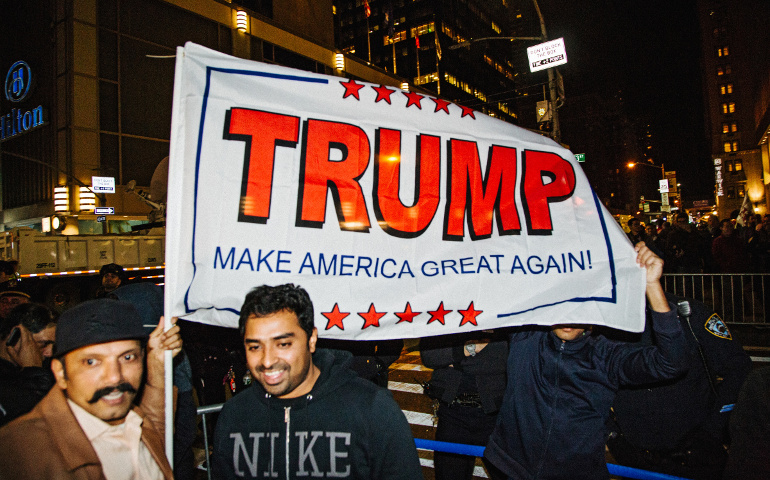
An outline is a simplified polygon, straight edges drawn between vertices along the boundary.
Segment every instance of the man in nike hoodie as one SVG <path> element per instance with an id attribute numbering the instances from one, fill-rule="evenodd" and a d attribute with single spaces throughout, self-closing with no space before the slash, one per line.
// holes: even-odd
<path id="1" fill-rule="evenodd" d="M 249 293 L 241 310 L 239 325 L 244 342 L 248 367 L 256 383 L 226 403 L 216 425 L 212 465 L 215 478 L 265 478 L 292 479 L 302 477 L 328 477 L 370 480 L 399 479 L 410 480 L 422 478 L 420 463 L 408 422 L 388 391 L 357 377 L 354 372 L 339 363 L 330 351 L 316 350 L 317 333 L 312 302 L 304 289 L 290 284 L 273 287 L 260 285 Z"/>

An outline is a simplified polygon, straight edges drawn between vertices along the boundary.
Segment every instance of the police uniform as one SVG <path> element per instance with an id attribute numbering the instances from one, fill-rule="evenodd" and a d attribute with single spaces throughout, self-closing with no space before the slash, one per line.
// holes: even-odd
<path id="1" fill-rule="evenodd" d="M 721 478 L 727 456 L 723 445 L 727 443 L 727 427 L 730 412 L 745 378 L 751 369 L 751 360 L 720 317 L 703 303 L 688 298 L 692 313 L 689 318 L 679 316 L 687 340 L 689 369 L 686 374 L 669 381 L 620 389 L 614 404 L 608 445 L 617 462 L 623 465 L 697 479 Z M 635 338 L 624 338 L 643 344 L 653 344 L 649 328 Z M 675 304 L 683 298 L 667 294 L 669 301 Z"/>

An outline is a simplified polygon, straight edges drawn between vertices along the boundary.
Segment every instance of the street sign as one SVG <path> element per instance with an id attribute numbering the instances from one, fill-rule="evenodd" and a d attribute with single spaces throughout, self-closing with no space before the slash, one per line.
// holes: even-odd
<path id="1" fill-rule="evenodd" d="M 667 193 L 661 193 L 661 201 L 662 205 L 669 205 L 669 194 Z"/>
<path id="2" fill-rule="evenodd" d="M 553 40 L 527 48 L 527 53 L 531 72 L 546 69 L 567 63 L 566 51 L 563 38 Z"/>
<path id="3" fill-rule="evenodd" d="M 671 206 L 669 205 L 662 205 L 661 207 L 661 211 L 664 212 L 670 213 L 671 211 Z"/>
<path id="4" fill-rule="evenodd" d="M 92 190 L 96 193 L 115 193 L 116 188 L 115 185 L 115 177 L 102 177 L 92 176 Z"/>
<path id="5" fill-rule="evenodd" d="M 102 215 L 101 216 L 97 216 L 97 219 L 96 219 L 98 223 L 102 223 L 106 221 L 106 216 Z"/>
<path id="6" fill-rule="evenodd" d="M 659 187 L 660 185 L 659 191 L 662 193 L 668 193 L 669 191 L 669 184 L 667 179 L 662 179 L 664 180 L 659 180 Z"/>
<path id="7" fill-rule="evenodd" d="M 95 207 L 94 212 L 97 215 L 113 215 L 114 213 L 114 207 Z"/>
<path id="8" fill-rule="evenodd" d="M 583 153 L 578 153 L 580 154 L 575 154 L 575 156 L 576 160 L 580 163 L 584 163 L 585 161 L 585 154 Z"/>

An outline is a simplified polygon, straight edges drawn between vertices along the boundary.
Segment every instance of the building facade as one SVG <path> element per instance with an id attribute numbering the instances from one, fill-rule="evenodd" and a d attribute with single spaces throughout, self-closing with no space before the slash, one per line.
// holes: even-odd
<path id="1" fill-rule="evenodd" d="M 770 182 L 770 168 L 767 139 L 770 122 L 770 31 L 767 27 L 767 20 L 770 13 L 770 3 L 760 0 L 699 0 L 699 11 L 702 40 L 702 57 L 707 136 L 711 141 L 711 157 L 714 168 L 717 212 L 720 218 L 728 218 L 741 208 L 747 195 L 754 213 L 768 213 L 768 186 Z"/>
<path id="2" fill-rule="evenodd" d="M 0 51 L 0 66 L 8 92 L 0 98 L 0 179 L 2 198 L 0 226 L 5 229 L 21 226 L 40 228 L 44 219 L 58 212 L 68 218 L 68 223 L 79 226 L 79 233 L 101 233 L 93 206 L 114 206 L 116 218 L 126 218 L 128 223 L 139 223 L 151 209 L 135 195 L 123 193 L 128 183 L 149 187 L 159 165 L 169 152 L 172 97 L 176 47 L 190 41 L 230 55 L 326 74 L 338 75 L 399 87 L 405 79 L 349 57 L 339 70 L 333 34 L 334 9 L 331 0 L 273 2 L 269 0 L 113 0 L 31 0 L 27 2 L 3 1 L 0 22 L 5 37 L 25 40 L 5 43 Z M 91 194 L 93 176 L 115 178 L 117 194 Z M 238 26 L 239 9 L 247 23 Z"/>
<path id="3" fill-rule="evenodd" d="M 406 78 L 412 83 L 453 102 L 530 129 L 539 128 L 536 103 L 547 99 L 548 79 L 546 71 L 529 73 L 526 48 L 541 42 L 540 24 L 533 2 L 461 0 L 334 0 L 335 12 L 334 22 L 336 42 L 342 51 L 387 71 Z"/>

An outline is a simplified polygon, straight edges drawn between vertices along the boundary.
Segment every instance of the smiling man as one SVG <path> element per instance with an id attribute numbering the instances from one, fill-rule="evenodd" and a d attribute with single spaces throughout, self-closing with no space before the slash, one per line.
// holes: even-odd
<path id="1" fill-rule="evenodd" d="M 182 348 L 177 325 L 164 334 L 161 323 L 148 338 L 139 315 L 131 304 L 109 299 L 100 299 L 81 304 L 63 313 L 57 325 L 56 342 L 51 368 L 57 383 L 32 411 L 0 429 L 0 479 L 37 479 L 41 478 L 172 479 L 173 475 L 164 453 L 164 379 L 163 350 L 172 350 L 176 355 Z M 138 408 L 133 402 L 142 388 L 141 404 Z M 142 385 L 146 359 L 146 382 Z"/>
<path id="2" fill-rule="evenodd" d="M 329 477 L 370 480 L 422 478 L 421 468 L 410 428 L 404 416 L 388 391 L 360 378 L 329 351 L 315 348 L 318 337 L 312 303 L 305 289 L 289 284 L 274 287 L 260 286 L 249 292 L 241 309 L 240 324 L 249 371 L 255 380 L 254 385 L 226 403 L 218 420 L 215 434 L 213 466 L 215 478 L 270 478 Z"/>

